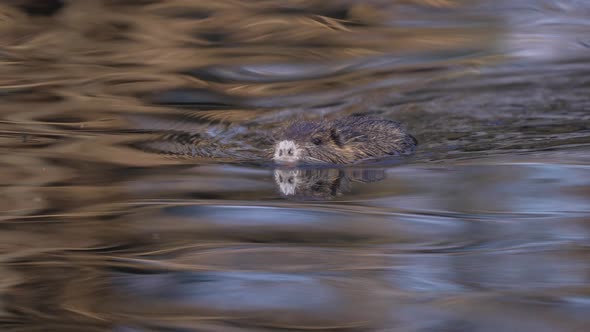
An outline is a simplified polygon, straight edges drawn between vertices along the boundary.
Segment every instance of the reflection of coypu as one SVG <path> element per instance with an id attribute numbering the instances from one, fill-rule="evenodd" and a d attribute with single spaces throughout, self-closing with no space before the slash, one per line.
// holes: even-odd
<path id="1" fill-rule="evenodd" d="M 350 191 L 352 182 L 374 182 L 383 180 L 385 175 L 383 170 L 353 170 L 327 169 L 275 169 L 274 174 L 275 180 L 281 193 L 285 196 L 299 199 L 314 200 L 330 199 L 340 195 L 345 192 Z"/>
<path id="2" fill-rule="evenodd" d="M 349 116 L 342 119 L 334 120 L 327 120 L 295 122 L 288 126 L 283 132 L 275 147 L 273 159 L 279 163 L 323 163 L 348 164 L 368 159 L 412 153 L 417 143 L 416 139 L 408 134 L 396 123 L 392 121 L 365 116 Z"/>

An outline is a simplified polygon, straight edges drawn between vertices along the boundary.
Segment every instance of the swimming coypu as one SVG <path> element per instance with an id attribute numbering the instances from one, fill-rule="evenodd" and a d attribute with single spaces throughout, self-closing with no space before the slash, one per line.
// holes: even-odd
<path id="1" fill-rule="evenodd" d="M 283 164 L 310 163 L 320 163 L 349 164 L 369 159 L 412 153 L 417 143 L 416 139 L 401 128 L 396 122 L 364 115 L 357 115 L 334 120 L 302 121 L 294 122 L 287 126 L 281 134 L 275 145 L 273 158 L 275 162 Z"/>
<path id="2" fill-rule="evenodd" d="M 311 163 L 336 164 L 348 164 L 364 160 L 411 153 L 417 144 L 416 140 L 402 129 L 396 122 L 364 115 L 354 115 L 335 120 L 302 121 L 298 120 L 280 126 L 278 131 L 251 125 L 224 127 L 225 125 L 196 122 L 190 118 L 168 124 L 166 118 L 152 115 L 136 115 L 128 118 L 135 126 L 145 129 L 153 137 L 123 144 L 146 151 L 193 158 L 222 160 L 226 162 L 262 162 L 269 159 L 281 164 Z"/>

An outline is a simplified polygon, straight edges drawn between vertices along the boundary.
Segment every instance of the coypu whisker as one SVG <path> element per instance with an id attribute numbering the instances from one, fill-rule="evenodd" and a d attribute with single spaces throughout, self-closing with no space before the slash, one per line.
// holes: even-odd
<path id="1" fill-rule="evenodd" d="M 311 157 L 306 157 L 306 160 L 315 161 L 320 163 L 324 163 L 325 161 L 315 158 Z"/>

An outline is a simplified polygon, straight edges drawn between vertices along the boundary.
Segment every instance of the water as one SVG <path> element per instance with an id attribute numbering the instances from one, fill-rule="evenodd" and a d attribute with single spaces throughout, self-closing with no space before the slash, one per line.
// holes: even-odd
<path id="1" fill-rule="evenodd" d="M 48 1 L 9 0 L 0 4 L 0 228 L 0 324 L 2 331 L 256 331 L 281 330 L 410 331 L 587 331 L 590 324 L 590 95 L 590 4 L 586 1 L 458 1 L 449 0 L 363 1 L 217 1 L 159 0 Z M 344 167 L 277 169 L 267 157 L 275 133 L 286 122 L 304 118 L 332 118 L 355 113 L 368 113 L 399 121 L 421 142 L 415 156 Z"/>

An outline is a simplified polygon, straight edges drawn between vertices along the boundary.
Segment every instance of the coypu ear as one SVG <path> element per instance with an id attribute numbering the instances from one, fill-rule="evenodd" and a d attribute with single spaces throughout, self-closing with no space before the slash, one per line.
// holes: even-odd
<path id="1" fill-rule="evenodd" d="M 344 144 L 344 140 L 342 136 L 338 130 L 334 128 L 331 128 L 330 133 L 330 137 L 333 142 L 340 147 L 342 147 Z"/>

